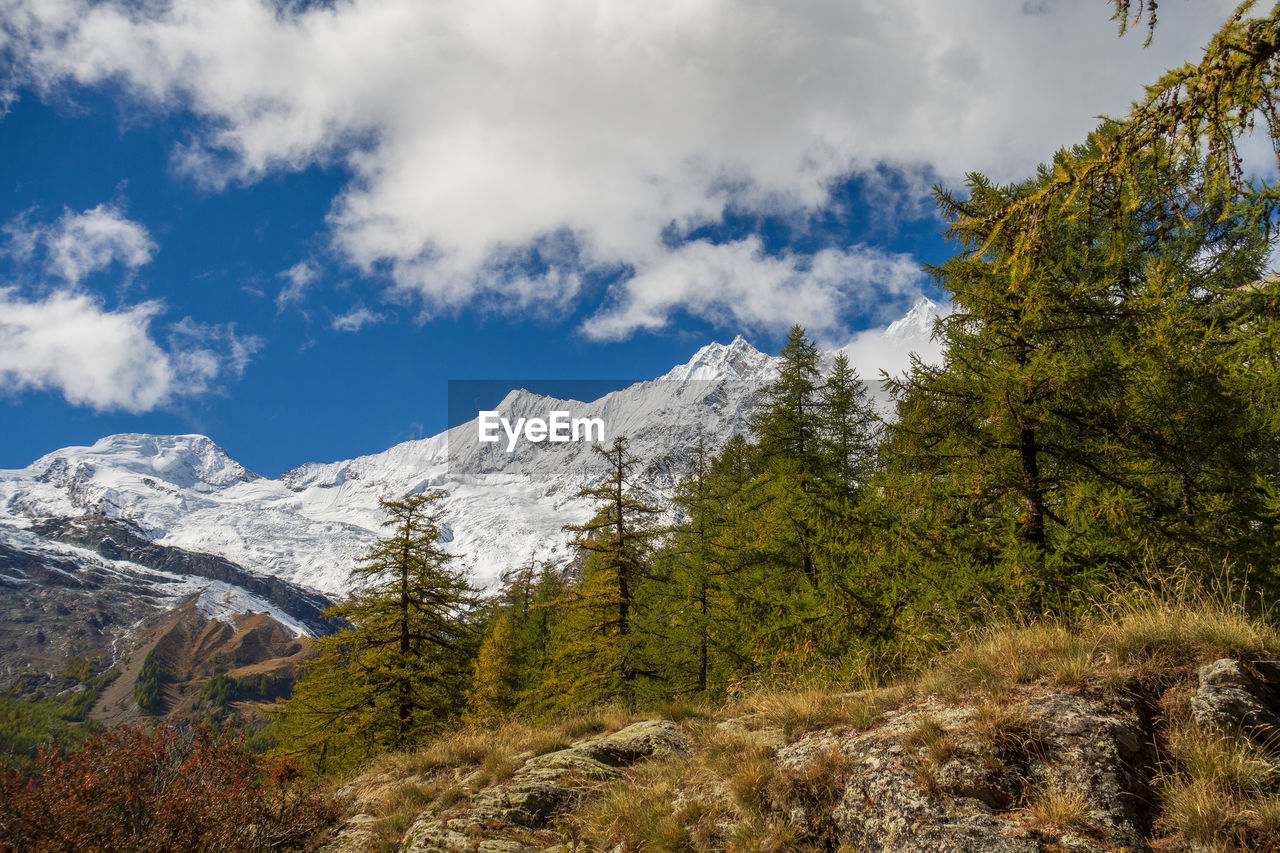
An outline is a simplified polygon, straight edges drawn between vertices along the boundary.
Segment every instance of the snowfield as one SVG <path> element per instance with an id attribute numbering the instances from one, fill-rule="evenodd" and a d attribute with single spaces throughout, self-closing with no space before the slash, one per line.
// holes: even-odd
<path id="1" fill-rule="evenodd" d="M 50 453 L 21 470 L 0 470 L 0 535 L 20 537 L 36 518 L 100 513 L 134 523 L 157 543 L 222 556 L 253 572 L 269 574 L 334 596 L 346 593 L 351 565 L 380 534 L 379 499 L 436 487 L 447 492 L 442 506 L 448 544 L 477 586 L 491 586 L 505 570 L 532 557 L 562 564 L 572 557 L 563 525 L 586 522 L 592 509 L 577 491 L 598 481 L 605 471 L 588 444 L 522 443 L 510 454 L 504 442 L 480 444 L 475 420 L 434 437 L 399 444 L 381 453 L 327 464 L 307 463 L 272 480 L 251 473 L 205 436 L 112 435 L 88 447 L 69 447 Z M 688 468 L 700 437 L 712 451 L 746 427 L 755 393 L 776 376 L 776 361 L 739 337 L 727 345 L 712 343 L 658 379 L 642 382 L 591 401 L 562 401 L 517 389 L 496 408 L 507 418 L 546 417 L 552 409 L 569 409 L 575 417 L 603 417 L 607 444 L 617 435 L 629 436 L 632 453 L 643 461 L 640 482 L 654 498 L 667 498 Z M 911 313 L 885 331 L 897 345 L 927 340 L 938 306 L 921 299 Z M 211 613 L 269 609 L 261 603 L 237 600 L 239 593 L 202 579 L 201 607 Z"/>

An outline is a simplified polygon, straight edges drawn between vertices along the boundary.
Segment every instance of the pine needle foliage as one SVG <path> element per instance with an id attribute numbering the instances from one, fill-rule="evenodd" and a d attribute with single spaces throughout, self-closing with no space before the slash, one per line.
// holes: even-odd
<path id="1" fill-rule="evenodd" d="M 557 705 L 593 704 L 614 698 L 629 706 L 637 699 L 640 680 L 655 676 L 655 671 L 644 658 L 643 638 L 636 635 L 639 586 L 650 576 L 652 543 L 657 533 L 654 520 L 660 509 L 641 497 L 635 485 L 635 471 L 641 462 L 630 453 L 627 437 L 616 437 L 608 448 L 598 445 L 594 449 L 605 460 L 605 475 L 597 485 L 585 486 L 577 494 L 594 501 L 598 510 L 589 522 L 564 528 L 577 536 L 572 542 L 584 560 L 580 579 L 553 605 L 559 614 L 553 638 L 554 658 L 550 663 L 552 675 L 542 690 L 545 697 Z"/>
<path id="2" fill-rule="evenodd" d="M 282 735 L 288 753 L 304 755 L 321 767 L 340 767 L 390 748 L 401 748 L 455 718 L 461 710 L 474 637 L 467 617 L 476 600 L 461 572 L 449 566 L 454 557 L 439 546 L 443 532 L 436 507 L 444 493 L 435 490 L 381 502 L 390 534 L 377 542 L 350 572 L 356 591 L 349 600 L 327 611 L 327 616 L 343 620 L 350 627 L 316 641 L 317 654 L 307 665 L 291 699 L 284 705 Z"/>

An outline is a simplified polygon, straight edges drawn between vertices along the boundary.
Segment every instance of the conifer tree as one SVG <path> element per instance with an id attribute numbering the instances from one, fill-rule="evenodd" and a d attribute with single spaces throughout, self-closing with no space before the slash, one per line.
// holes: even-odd
<path id="1" fill-rule="evenodd" d="M 819 430 L 819 411 L 821 403 L 821 378 L 818 350 L 799 324 L 792 326 L 782 351 L 778 379 L 763 390 L 751 428 L 757 439 L 760 455 L 770 469 L 767 484 L 770 492 L 779 567 L 792 566 L 815 587 L 818 579 L 814 553 L 816 479 L 821 466 Z"/>
<path id="2" fill-rule="evenodd" d="M 467 704 L 464 721 L 483 726 L 492 726 L 500 720 L 503 714 L 516 704 L 516 673 L 515 649 L 511 615 L 501 610 L 494 619 L 490 632 L 481 645 L 474 663 L 471 685 L 467 695 Z"/>
<path id="3" fill-rule="evenodd" d="M 962 251 L 932 271 L 957 308 L 942 326 L 947 360 L 937 368 L 917 363 L 905 382 L 895 384 L 900 409 L 886 458 L 895 474 L 879 486 L 891 502 L 891 533 L 907 551 L 888 551 L 916 579 L 920 598 L 997 601 L 1033 610 L 1062 609 L 1088 584 L 1135 578 L 1153 562 L 1164 565 L 1187 558 L 1192 528 L 1203 545 L 1225 541 L 1212 525 L 1184 523 L 1192 504 L 1167 499 L 1201 482 L 1200 491 L 1225 486 L 1229 447 L 1272 445 L 1241 417 L 1249 404 L 1226 389 L 1243 366 L 1232 353 L 1234 333 L 1215 318 L 1217 304 L 1243 280 L 1255 277 L 1266 241 L 1264 230 L 1235 215 L 1231 199 L 1202 197 L 1196 217 L 1180 215 L 1173 197 L 1196 184 L 1200 165 L 1194 157 L 1170 162 L 1167 151 L 1153 150 L 1146 156 L 1161 163 L 1162 181 L 1126 183 L 1121 201 L 1100 193 L 1063 202 L 1037 224 L 1042 250 L 1032 263 L 1010 263 L 1020 244 L 1008 232 L 988 229 L 998 214 L 1054 180 L 1055 168 L 1043 168 L 1030 182 L 1003 188 L 971 175 L 966 199 L 939 190 L 938 202 Z M 1236 474 L 1230 501 L 1215 497 L 1220 522 L 1228 504 L 1243 517 L 1257 517 Z M 1120 129 L 1106 124 L 1086 144 L 1059 156 L 1060 163 L 1105 147 Z"/>
<path id="4" fill-rule="evenodd" d="M 838 352 L 834 360 L 831 371 L 822 387 L 818 403 L 817 424 L 822 465 L 819 475 L 825 494 L 841 499 L 849 499 L 865 482 L 873 467 L 879 421 L 869 401 L 866 387 L 844 352 Z"/>
<path id="5" fill-rule="evenodd" d="M 630 705 L 636 699 L 639 677 L 653 675 L 653 669 L 643 663 L 641 643 L 635 635 L 637 591 L 649 572 L 654 518 L 660 510 L 634 494 L 633 473 L 640 461 L 629 453 L 626 437 L 616 437 L 608 449 L 597 444 L 595 449 L 606 461 L 606 475 L 598 485 L 582 487 L 578 495 L 596 501 L 597 512 L 586 524 L 565 526 L 577 535 L 573 542 L 584 558 L 581 576 L 555 606 L 561 611 L 552 645 L 554 678 L 543 688 L 560 704 L 585 704 L 615 697 Z"/>
<path id="6" fill-rule="evenodd" d="M 475 602 L 474 593 L 459 571 L 449 567 L 454 557 L 439 546 L 442 532 L 436 507 L 444 492 L 436 490 L 380 502 L 391 534 L 375 543 L 350 572 L 356 592 L 345 602 L 326 611 L 328 616 L 344 620 L 349 627 L 315 641 L 316 656 L 304 666 L 303 674 L 283 712 L 284 736 L 289 749 L 321 764 L 346 763 L 381 750 L 405 746 L 420 735 L 458 715 L 466 685 L 471 632 L 465 618 Z"/>

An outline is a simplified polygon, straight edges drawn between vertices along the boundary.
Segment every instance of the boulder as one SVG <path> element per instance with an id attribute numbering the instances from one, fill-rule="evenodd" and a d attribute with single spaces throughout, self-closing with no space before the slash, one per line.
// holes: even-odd
<path id="1" fill-rule="evenodd" d="M 590 792 L 623 776 L 622 769 L 650 756 L 687 755 L 691 743 L 669 720 L 650 720 L 636 723 L 614 733 L 578 743 L 561 750 L 528 758 L 509 779 L 479 790 L 463 813 L 447 817 L 433 814 L 423 815 L 406 833 L 401 849 L 407 853 L 454 853 L 458 851 L 484 851 L 488 853 L 523 853 L 553 846 L 547 832 L 554 829 L 554 819 L 579 804 Z"/>
<path id="2" fill-rule="evenodd" d="M 1195 721 L 1204 728 L 1230 734 L 1242 732 L 1264 740 L 1280 737 L 1280 697 L 1272 687 L 1249 672 L 1239 660 L 1221 659 L 1199 668 L 1197 692 L 1190 702 Z"/>
<path id="3" fill-rule="evenodd" d="M 940 851 L 999 853 L 1033 853 L 1062 849 L 1091 851 L 1143 849 L 1143 827 L 1139 806 L 1146 794 L 1148 750 L 1139 722 L 1127 714 L 1075 695 L 1053 694 L 1024 700 L 1001 710 L 1007 723 L 994 725 L 974 707 L 951 708 L 931 701 L 886 714 L 883 724 L 868 732 L 816 732 L 778 751 L 779 770 L 791 773 L 822 756 L 829 766 L 840 766 L 839 777 L 831 781 L 840 788 L 829 817 L 791 813 L 801 827 L 828 825 L 836 843 L 866 853 L 922 853 Z M 1028 808 L 1037 796 L 1051 790 L 1067 792 L 1085 804 L 1078 825 L 1063 827 L 1039 825 Z M 941 729 L 946 748 L 923 746 L 913 734 L 926 714 Z M 844 756 L 844 762 L 832 762 L 832 749 Z"/>

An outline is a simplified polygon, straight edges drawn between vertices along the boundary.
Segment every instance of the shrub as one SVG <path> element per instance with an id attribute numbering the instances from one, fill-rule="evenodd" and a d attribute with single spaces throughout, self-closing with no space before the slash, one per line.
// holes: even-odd
<path id="1" fill-rule="evenodd" d="M 50 851 L 59 850 L 140 851 L 182 850 L 233 851 L 305 850 L 314 848 L 338 815 L 337 801 L 302 780 L 295 764 L 270 760 L 247 751 L 242 741 L 203 726 L 162 727 L 151 733 L 122 727 L 98 734 L 66 757 L 43 750 L 36 762 L 36 775 L 26 781 L 11 773 L 0 778 L 0 851 Z"/>

